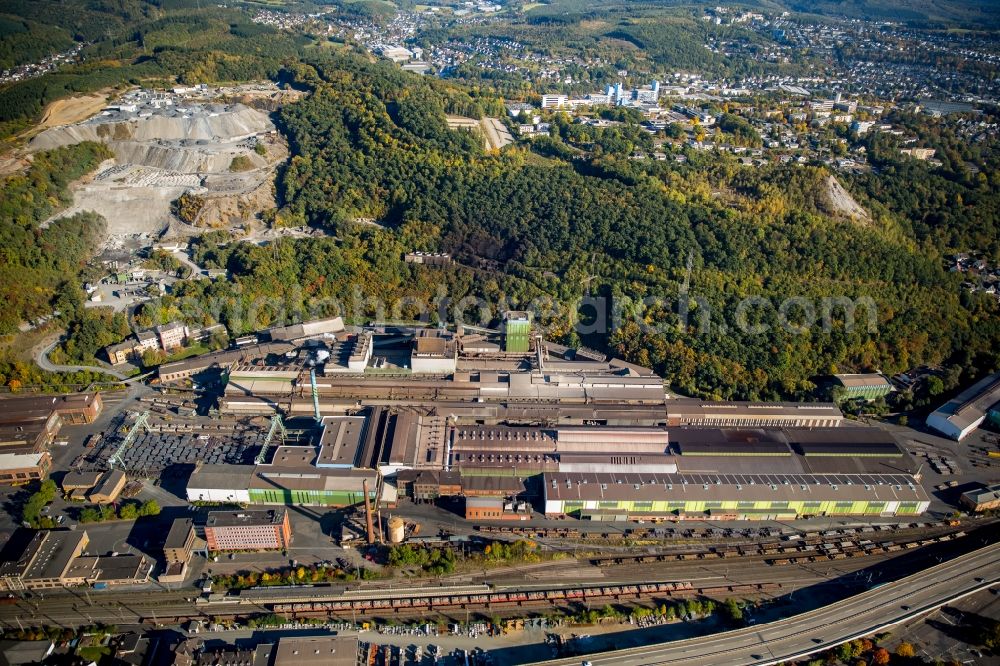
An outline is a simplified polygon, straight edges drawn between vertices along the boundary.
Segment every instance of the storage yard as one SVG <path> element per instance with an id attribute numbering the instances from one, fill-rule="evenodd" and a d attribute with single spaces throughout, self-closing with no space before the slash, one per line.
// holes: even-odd
<path id="1" fill-rule="evenodd" d="M 251 430 L 242 430 L 223 433 L 203 434 L 172 432 L 147 432 L 136 436 L 134 440 L 121 454 L 119 462 L 137 474 L 159 474 L 172 465 L 185 464 L 192 465 L 200 461 L 210 464 L 247 464 L 252 462 L 267 433 Z M 122 445 L 122 438 L 108 438 L 94 454 L 93 464 L 104 465 Z"/>

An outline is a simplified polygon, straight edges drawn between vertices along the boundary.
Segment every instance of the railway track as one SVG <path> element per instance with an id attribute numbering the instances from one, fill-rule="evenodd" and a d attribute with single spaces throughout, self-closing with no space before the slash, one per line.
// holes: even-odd
<path id="1" fill-rule="evenodd" d="M 885 553 L 890 553 L 948 541 L 966 535 L 962 530 L 929 537 L 874 541 L 870 539 L 854 538 L 829 539 L 822 537 L 805 538 L 795 541 L 775 541 L 743 545 L 711 546 L 706 548 L 664 552 L 591 558 L 590 563 L 599 567 L 608 567 L 626 564 L 759 557 L 763 557 L 768 564 L 779 565 L 802 561 L 813 562 L 823 559 L 836 560 Z"/>
<path id="2" fill-rule="evenodd" d="M 782 585 L 778 583 L 765 583 L 696 587 L 688 582 L 653 582 L 633 585 L 600 585 L 542 589 L 527 591 L 509 590 L 467 594 L 446 594 L 411 596 L 389 596 L 373 599 L 344 599 L 324 601 L 285 603 L 276 603 L 269 605 L 274 613 L 293 619 L 301 619 L 341 614 L 406 611 L 428 612 L 480 608 L 495 610 L 543 606 L 555 606 L 578 602 L 608 603 L 655 597 L 659 599 L 681 599 L 695 597 L 725 598 L 730 596 L 771 594 L 781 590 Z"/>

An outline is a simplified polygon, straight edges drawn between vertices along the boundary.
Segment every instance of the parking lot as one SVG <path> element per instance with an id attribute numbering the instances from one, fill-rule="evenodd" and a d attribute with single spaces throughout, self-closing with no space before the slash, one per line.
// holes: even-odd
<path id="1" fill-rule="evenodd" d="M 977 624 L 985 619 L 1000 620 L 1000 596 L 994 587 L 948 605 L 934 612 L 906 623 L 894 630 L 888 642 L 892 644 L 905 641 L 914 645 L 917 655 L 929 663 L 953 660 L 963 664 L 1000 664 L 1000 657 L 988 655 L 982 648 L 968 642 L 974 640 L 971 634 Z"/>

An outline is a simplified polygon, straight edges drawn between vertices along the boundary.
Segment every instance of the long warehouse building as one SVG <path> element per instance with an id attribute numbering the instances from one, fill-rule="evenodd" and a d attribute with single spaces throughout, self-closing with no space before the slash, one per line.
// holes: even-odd
<path id="1" fill-rule="evenodd" d="M 926 417 L 926 425 L 956 441 L 961 441 L 983 423 L 989 409 L 1000 401 L 1000 372 L 987 377 L 965 390 Z"/>
<path id="2" fill-rule="evenodd" d="M 615 521 L 657 518 L 675 520 L 780 520 L 811 516 L 906 516 L 919 515 L 928 509 L 929 500 L 923 488 L 907 475 L 868 475 L 856 480 L 839 475 L 741 474 L 600 474 L 548 473 L 543 475 L 544 511 L 547 516 L 571 515 L 582 519 Z"/>
<path id="3" fill-rule="evenodd" d="M 898 446 L 891 434 L 872 428 L 848 427 L 819 429 L 747 429 L 679 428 L 670 430 L 670 450 L 676 473 L 645 473 L 594 469 L 589 473 L 574 473 L 563 470 L 543 473 L 544 512 L 551 516 L 571 515 L 590 520 L 622 520 L 640 518 L 715 520 L 728 519 L 790 519 L 809 516 L 894 516 L 917 515 L 927 510 L 930 501 L 915 475 L 919 469 L 909 455 Z"/>
<path id="4" fill-rule="evenodd" d="M 840 426 L 845 418 L 840 410 L 834 403 L 817 403 L 706 401 L 697 399 L 679 398 L 666 401 L 667 426 L 684 426 L 802 428 L 816 427 L 827 428 Z"/>

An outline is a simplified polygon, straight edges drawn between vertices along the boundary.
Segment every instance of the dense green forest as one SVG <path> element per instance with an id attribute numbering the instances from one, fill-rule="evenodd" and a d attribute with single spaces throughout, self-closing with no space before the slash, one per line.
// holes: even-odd
<path id="1" fill-rule="evenodd" d="M 0 333 L 12 333 L 22 321 L 50 314 L 54 307 L 66 313 L 73 311 L 82 301 L 82 293 L 75 280 L 104 233 L 105 221 L 94 213 L 81 213 L 57 220 L 42 229 L 40 224 L 71 202 L 68 184 L 92 170 L 103 160 L 112 156 L 104 144 L 87 143 L 36 154 L 27 172 L 4 177 L 0 182 L 0 190 L 5 194 L 0 203 L 0 288 L 5 306 L 0 314 Z"/>
<path id="2" fill-rule="evenodd" d="M 763 9 L 773 11 L 777 8 L 785 8 L 789 11 L 854 19 L 889 20 L 919 25 L 958 25 L 976 29 L 996 25 L 997 16 L 992 3 L 982 0 L 748 0 L 739 3 L 741 7 Z M 544 5 L 531 11 L 533 15 L 557 17 L 594 11 L 598 8 L 605 11 L 630 12 L 645 9 L 656 11 L 666 7 L 685 7 L 693 4 L 682 0 L 605 0 L 597 6 L 590 0 L 551 0 Z M 713 7 L 717 3 L 704 3 Z"/>
<path id="3" fill-rule="evenodd" d="M 683 160 L 631 160 L 633 150 L 652 151 L 652 137 L 624 114 L 624 125 L 591 129 L 556 115 L 551 136 L 500 151 L 485 151 L 480 136 L 447 128 L 444 114 L 504 116 L 501 94 L 523 89 L 516 78 L 467 87 L 410 74 L 360 54 L 306 49 L 307 38 L 248 23 L 244 12 L 183 2 L 126 0 L 117 14 L 102 0 L 90 5 L 106 35 L 100 40 L 70 11 L 60 27 L 77 39 L 97 39 L 87 63 L 0 90 L 0 134 L 23 128 L 50 100 L 70 92 L 158 79 L 192 83 L 279 77 L 311 92 L 303 101 L 282 108 L 277 119 L 294 155 L 279 176 L 275 225 L 311 225 L 329 230 L 330 238 L 282 239 L 262 248 L 213 232 L 194 243 L 197 262 L 231 270 L 231 280 L 187 280 L 137 313 L 139 326 L 180 318 L 200 326 L 222 321 L 234 336 L 286 321 L 343 313 L 358 321 L 372 317 L 411 318 L 443 292 L 454 301 L 473 295 L 492 305 L 492 314 L 547 301 L 562 305 L 540 320 L 550 338 L 577 345 L 574 305 L 586 292 L 603 298 L 611 329 L 584 333 L 582 341 L 658 370 L 680 392 L 722 398 L 806 397 L 814 394 L 813 379 L 828 372 L 877 369 L 892 373 L 920 364 L 949 364 L 955 377 L 996 368 L 1000 325 L 995 298 L 963 291 L 960 277 L 945 271 L 944 253 L 972 249 L 1000 259 L 998 166 L 991 148 L 977 146 L 923 118 L 900 115 L 891 119 L 938 150 L 940 169 L 900 155 L 898 140 L 880 134 L 861 139 L 877 172 L 844 177 L 844 183 L 872 213 L 871 221 L 842 218 L 823 196 L 830 172 L 820 165 L 746 167 L 727 155 L 698 153 L 677 143 L 660 148 Z M 124 317 L 83 309 L 77 276 L 103 226 L 100 219 L 84 213 L 40 229 L 39 224 L 67 202 L 65 185 L 107 156 L 103 147 L 85 144 L 38 156 L 28 172 L 3 181 L 0 281 L 10 306 L 0 318 L 0 331 L 57 309 L 69 323 L 64 358 L 84 361 L 129 332 Z M 611 6 L 562 18 L 551 8 L 510 27 L 508 37 L 621 57 L 579 79 L 590 86 L 640 58 L 716 71 L 752 73 L 704 49 L 702 31 L 714 29 L 680 13 L 671 21 L 651 22 L 640 11 L 626 21 Z M 741 115 L 723 114 L 718 127 L 733 144 L 759 146 L 762 139 Z M 405 251 L 450 251 L 458 263 L 438 270 L 404 263 Z M 385 7 L 375 1 L 355 9 L 378 16 Z M 409 303 L 381 314 L 374 304 Z M 476 38 L 474 25 L 455 38 Z"/>
<path id="4" fill-rule="evenodd" d="M 66 31 L 49 25 L 41 25 L 10 15 L 0 14 L 0 71 L 22 64 L 35 62 L 54 53 L 67 50 L 73 45 L 74 41 Z"/>
<path id="5" fill-rule="evenodd" d="M 959 26 L 974 29 L 999 26 L 995 4 L 982 0 L 783 0 L 782 4 L 792 11 L 857 19 L 898 21 L 919 26 Z"/>
<path id="6" fill-rule="evenodd" d="M 961 217 L 924 216 L 919 233 L 904 200 L 883 197 L 870 223 L 839 218 L 820 195 L 829 174 L 823 167 L 744 167 L 724 156 L 685 152 L 685 163 L 626 160 L 631 133 L 623 129 L 601 150 L 584 159 L 566 143 L 573 126 L 556 124 L 556 137 L 538 143 L 542 155 L 514 147 L 497 154 L 485 152 L 476 137 L 446 128 L 443 114 L 461 106 L 472 112 L 495 108 L 497 100 L 473 96 L 439 81 L 409 76 L 392 66 L 349 55 L 331 55 L 296 68 L 295 75 L 314 94 L 282 110 L 280 120 L 295 154 L 282 179 L 279 224 L 310 224 L 328 228 L 340 238 L 284 240 L 266 248 L 228 243 L 219 233 L 206 237 L 195 251 L 197 260 L 231 269 L 231 282 L 194 281 L 145 308 L 142 316 L 150 323 L 182 315 L 195 323 L 225 322 L 235 334 L 298 316 L 320 316 L 340 309 L 362 320 L 376 311 L 353 302 L 407 298 L 431 302 L 442 286 L 453 300 L 472 294 L 500 307 L 517 307 L 547 296 L 571 305 L 588 288 L 607 299 L 622 317 L 615 331 L 584 340 L 659 370 L 680 391 L 718 397 L 748 398 L 810 395 L 815 376 L 836 370 L 900 371 L 921 363 L 951 363 L 972 373 L 995 367 L 1000 324 L 994 299 L 963 292 L 942 261 L 947 238 L 966 240 L 973 230 Z M 461 265 L 435 271 L 401 262 L 403 252 L 416 249 L 451 251 Z M 550 337 L 576 343 L 571 308 L 543 319 Z M 826 311 L 828 324 L 798 328 L 802 306 L 793 304 L 784 323 L 777 312 L 787 298 L 808 299 L 820 323 Z M 844 306 L 826 306 L 829 298 L 845 298 L 858 305 L 853 326 Z M 356 218 L 375 218 L 389 229 L 354 224 Z M 739 303 L 749 296 L 767 299 L 745 310 Z M 411 306 L 391 315 L 416 316 Z M 639 307 L 650 296 L 662 305 Z"/>
<path id="7" fill-rule="evenodd" d="M 895 111 L 888 119 L 918 136 L 926 147 L 936 149 L 935 157 L 942 162 L 941 167 L 930 168 L 927 163 L 899 154 L 902 145 L 896 137 L 886 134 L 874 134 L 863 141 L 875 170 L 856 177 L 857 186 L 868 198 L 868 205 L 878 208 L 885 205 L 907 224 L 907 231 L 920 242 L 931 247 L 984 253 L 994 264 L 1000 263 L 1000 156 L 990 142 L 972 142 L 954 132 L 953 124 Z"/>

